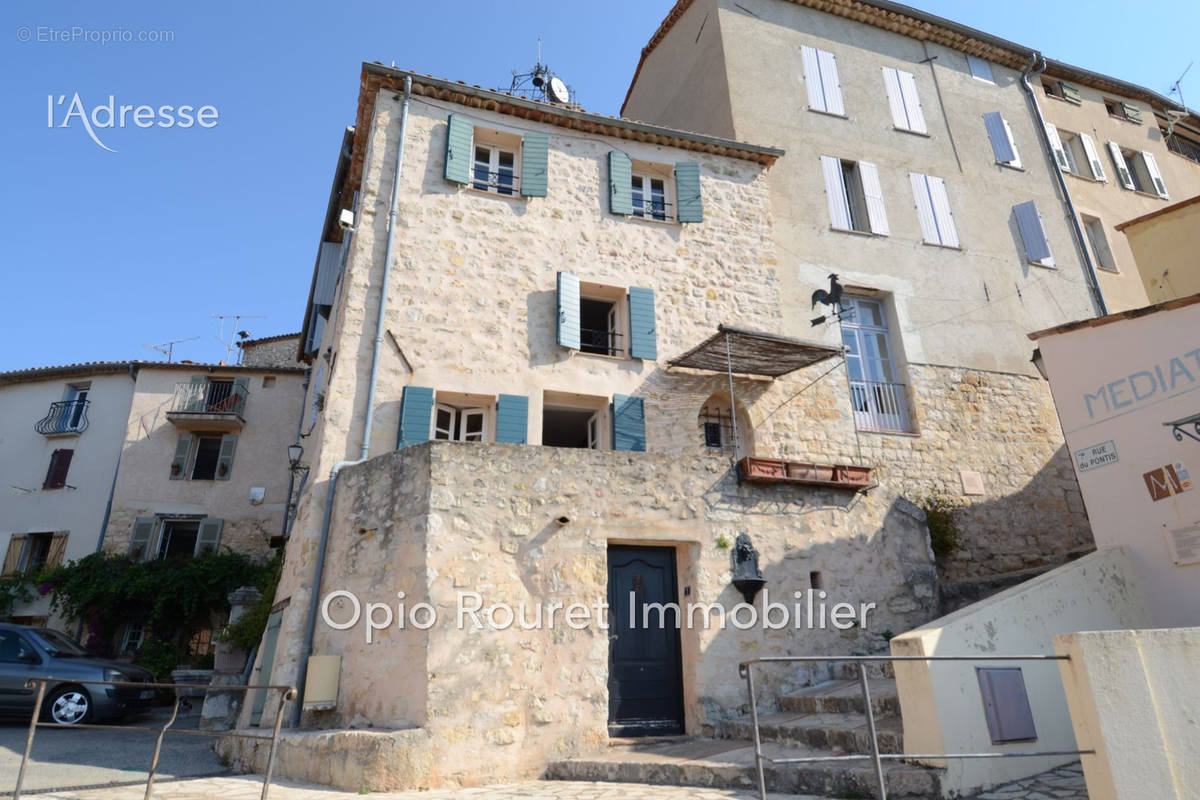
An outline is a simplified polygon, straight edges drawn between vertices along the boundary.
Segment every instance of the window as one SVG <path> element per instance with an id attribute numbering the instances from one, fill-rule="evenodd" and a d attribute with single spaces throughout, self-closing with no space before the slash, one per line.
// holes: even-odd
<path id="1" fill-rule="evenodd" d="M 32 646 L 27 640 L 15 631 L 5 630 L 0 630 L 0 663 L 41 663 L 41 660 Z"/>
<path id="2" fill-rule="evenodd" d="M 664 221 L 670 219 L 667 200 L 668 192 L 668 178 L 634 173 L 631 178 L 631 196 L 633 216 Z"/>
<path id="3" fill-rule="evenodd" d="M 657 360 L 657 350 L 654 293 L 651 289 L 636 287 L 623 288 L 581 281 L 575 273 L 559 272 L 557 279 L 557 317 L 556 340 L 559 346 L 585 353 L 627 357 L 652 361 Z"/>
<path id="4" fill-rule="evenodd" d="M 1103 224 L 1100 219 L 1081 214 L 1084 228 L 1098 267 L 1110 271 L 1117 272 L 1118 270 L 1105 233 Z"/>
<path id="5" fill-rule="evenodd" d="M 706 399 L 698 414 L 699 440 L 707 451 L 735 455 L 735 432 L 737 436 L 736 457 L 751 455 L 749 443 L 753 437 L 748 417 L 743 409 L 739 408 L 735 425 L 732 405 L 727 392 L 718 391 Z"/>
<path id="6" fill-rule="evenodd" d="M 611 437 L 609 430 L 610 421 L 608 417 L 609 404 L 608 397 L 551 391 L 545 391 L 543 395 L 542 434 L 542 446 L 588 449 L 610 449 Z"/>
<path id="7" fill-rule="evenodd" d="M 911 428 L 909 419 L 906 387 L 898 379 L 883 302 L 878 299 L 846 296 L 842 306 L 853 313 L 843 315 L 842 330 L 850 382 L 851 404 L 858 429 L 888 432 L 909 432 Z"/>
<path id="8" fill-rule="evenodd" d="M 2 577 L 16 574 L 54 568 L 61 564 L 65 553 L 68 533 L 64 532 L 54 533 L 40 533 L 16 534 L 11 536 L 3 565 Z"/>
<path id="9" fill-rule="evenodd" d="M 126 624 L 120 649 L 121 654 L 134 654 L 139 649 L 144 638 L 144 629 L 142 624 Z"/>
<path id="10" fill-rule="evenodd" d="M 479 398 L 480 403 L 487 402 L 487 406 L 454 404 L 447 402 L 439 402 L 435 405 L 430 438 L 436 440 L 470 442 L 482 442 L 491 440 L 489 428 L 491 415 L 490 406 L 490 399 Z M 463 401 L 470 403 L 470 399 L 464 397 Z"/>
<path id="11" fill-rule="evenodd" d="M 74 450 L 70 449 L 57 449 L 52 452 L 42 489 L 54 489 L 67 487 L 66 481 Z"/>
<path id="12" fill-rule="evenodd" d="M 195 552 L 199 531 L 199 521 L 164 521 L 159 539 L 156 558 L 160 560 L 167 560 L 192 556 Z"/>
<path id="13" fill-rule="evenodd" d="M 1055 263 L 1050 250 L 1048 239 L 1045 233 L 1042 221 L 1034 200 L 1013 206 L 1013 212 L 1024 248 L 1027 261 L 1044 267 L 1054 267 Z"/>
<path id="14" fill-rule="evenodd" d="M 1200 142 L 1183 136 L 1179 132 L 1178 128 L 1169 132 L 1167 128 L 1159 128 L 1169 151 L 1200 164 Z"/>
<path id="15" fill-rule="evenodd" d="M 883 76 L 895 128 L 901 130 L 923 134 L 927 132 L 926 124 L 918 94 L 914 74 L 888 67 L 883 67 Z"/>
<path id="16" fill-rule="evenodd" d="M 986 130 L 987 130 L 997 164 L 1019 169 L 1022 165 L 1010 125 L 1000 112 L 990 112 L 983 115 Z"/>
<path id="17" fill-rule="evenodd" d="M 821 159 L 832 226 L 834 229 L 888 235 L 889 229 L 877 168 L 871 163 L 850 161 L 822 155 Z"/>
<path id="18" fill-rule="evenodd" d="M 976 79 L 989 83 L 995 83 L 992 71 L 991 64 L 987 61 L 971 55 L 967 55 L 968 66 L 971 75 Z"/>
<path id="19" fill-rule="evenodd" d="M 941 178 L 915 173 L 909 173 L 925 244 L 956 248 L 960 246 L 944 182 Z"/>
<path id="20" fill-rule="evenodd" d="M 230 480 L 238 436 L 234 435 L 203 435 L 184 433 L 179 436 L 174 457 L 170 469 L 170 479 L 175 480 L 183 479 L 196 480 Z"/>
<path id="21" fill-rule="evenodd" d="M 80 430 L 83 425 L 83 420 L 88 404 L 88 397 L 90 390 L 90 383 L 68 385 L 65 398 L 68 404 L 67 416 L 65 420 L 68 430 Z"/>
<path id="22" fill-rule="evenodd" d="M 1112 117 L 1138 124 L 1142 123 L 1143 119 L 1141 110 L 1136 106 L 1127 102 L 1105 98 L 1104 103 L 1108 114 Z"/>
<path id="23" fill-rule="evenodd" d="M 542 197 L 547 196 L 548 150 L 548 134 L 529 132 L 521 134 L 478 126 L 469 118 L 460 114 L 450 114 L 447 122 L 444 178 L 448 181 L 482 191 L 505 196 Z"/>
<path id="24" fill-rule="evenodd" d="M 517 158 L 515 152 L 495 145 L 476 144 L 474 148 L 474 157 L 471 188 L 510 196 L 514 194 L 517 180 Z"/>
<path id="25" fill-rule="evenodd" d="M 1109 142 L 1109 151 L 1117 170 L 1118 177 L 1123 187 L 1130 190 L 1157 195 L 1164 199 L 1170 198 L 1154 155 L 1148 152 L 1131 150 L 1122 148 L 1115 142 Z"/>
<path id="26" fill-rule="evenodd" d="M 1082 97 L 1077 87 L 1067 83 L 1050 79 L 1044 79 L 1042 83 L 1044 92 L 1048 97 L 1052 97 L 1079 105 L 1082 103 Z"/>
<path id="27" fill-rule="evenodd" d="M 528 400 L 527 396 L 502 394 L 496 396 L 450 392 L 435 392 L 431 387 L 404 386 L 400 402 L 400 416 L 397 437 L 397 450 L 431 440 L 486 442 L 525 444 L 527 440 L 528 418 Z"/>
<path id="28" fill-rule="evenodd" d="M 165 519 L 157 517 L 138 517 L 134 523 L 130 539 L 129 556 L 135 560 L 147 560 L 154 559 L 167 560 L 192 557 L 217 551 L 223 528 L 223 520 L 216 518 L 199 518 Z"/>
<path id="29" fill-rule="evenodd" d="M 1107 178 L 1099 157 L 1094 141 L 1088 134 L 1071 132 L 1060 130 L 1050 124 L 1046 124 L 1046 131 L 1057 163 L 1064 172 L 1100 181 L 1106 181 Z"/>
<path id="30" fill-rule="evenodd" d="M 832 53 L 807 46 L 801 46 L 801 52 L 808 98 L 808 110 L 844 116 L 845 111 L 835 57 Z"/>

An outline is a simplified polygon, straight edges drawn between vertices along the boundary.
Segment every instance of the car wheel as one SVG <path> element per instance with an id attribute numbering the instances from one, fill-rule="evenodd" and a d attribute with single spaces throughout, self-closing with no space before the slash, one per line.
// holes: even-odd
<path id="1" fill-rule="evenodd" d="M 59 725 L 71 725 L 85 722 L 90 718 L 92 710 L 91 698 L 85 690 L 80 687 L 68 686 L 56 690 L 47 701 L 49 719 Z"/>

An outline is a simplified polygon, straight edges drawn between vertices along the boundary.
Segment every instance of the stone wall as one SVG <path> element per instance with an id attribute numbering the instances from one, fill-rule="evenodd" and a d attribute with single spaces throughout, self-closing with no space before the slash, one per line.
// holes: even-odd
<path id="1" fill-rule="evenodd" d="M 300 334 L 290 334 L 250 341 L 241 345 L 242 351 L 242 365 L 249 367 L 266 367 L 295 368 L 300 366 L 297 356 Z"/>

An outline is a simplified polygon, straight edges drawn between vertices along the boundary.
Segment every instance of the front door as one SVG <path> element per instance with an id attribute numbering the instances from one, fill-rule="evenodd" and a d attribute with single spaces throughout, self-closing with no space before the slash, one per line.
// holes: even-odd
<path id="1" fill-rule="evenodd" d="M 683 714 L 678 602 L 674 550 L 669 548 L 610 546 L 608 550 L 608 583 L 610 639 L 609 662 L 609 733 L 614 736 L 637 736 L 678 734 L 683 732 Z M 661 615 L 657 609 L 651 609 L 647 620 L 643 611 L 648 604 L 674 604 L 671 610 Z"/>

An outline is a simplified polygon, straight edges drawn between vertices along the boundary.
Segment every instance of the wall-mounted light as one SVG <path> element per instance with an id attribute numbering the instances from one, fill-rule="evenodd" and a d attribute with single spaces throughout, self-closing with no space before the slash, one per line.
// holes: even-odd
<path id="1" fill-rule="evenodd" d="M 289 470 L 296 471 L 307 469 L 307 466 L 300 463 L 300 460 L 303 454 L 303 448 L 298 442 L 287 447 L 288 458 L 289 462 Z"/>

